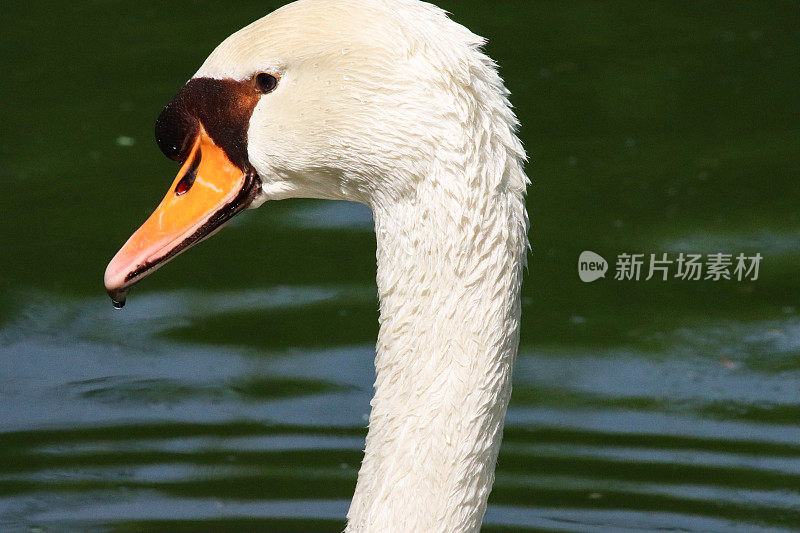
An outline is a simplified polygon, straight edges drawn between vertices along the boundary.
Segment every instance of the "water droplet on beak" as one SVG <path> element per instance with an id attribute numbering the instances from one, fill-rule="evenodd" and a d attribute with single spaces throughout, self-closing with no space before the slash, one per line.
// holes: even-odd
<path id="1" fill-rule="evenodd" d="M 108 291 L 112 304 L 115 309 L 121 309 L 125 306 L 127 295 L 130 289 L 124 289 L 118 290 Z"/>

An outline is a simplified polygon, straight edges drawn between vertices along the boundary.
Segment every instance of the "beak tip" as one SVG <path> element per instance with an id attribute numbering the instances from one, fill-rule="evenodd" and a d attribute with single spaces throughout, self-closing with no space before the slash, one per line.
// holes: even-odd
<path id="1" fill-rule="evenodd" d="M 118 287 L 120 288 L 106 286 L 106 289 L 109 296 L 115 309 L 122 309 L 125 305 L 128 293 L 130 289 L 125 287 Z"/>
<path id="2" fill-rule="evenodd" d="M 104 278 L 104 284 L 107 292 L 112 301 L 113 306 L 117 309 L 123 308 L 125 304 L 127 295 L 131 287 L 126 287 L 124 280 L 124 272 L 117 272 L 118 268 L 114 268 L 114 260 L 107 267 Z"/>

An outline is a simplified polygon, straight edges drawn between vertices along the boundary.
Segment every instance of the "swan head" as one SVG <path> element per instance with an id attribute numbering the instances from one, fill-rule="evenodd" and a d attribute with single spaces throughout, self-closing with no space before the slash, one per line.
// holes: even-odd
<path id="1" fill-rule="evenodd" d="M 477 51 L 483 40 L 449 19 L 443 10 L 416 0 L 299 0 L 278 10 L 231 35 L 219 45 L 161 113 L 156 124 L 156 139 L 163 153 L 183 164 L 160 206 L 113 258 L 105 273 L 105 287 L 116 304 L 121 307 L 129 288 L 171 259 L 215 232 L 237 213 L 270 200 L 298 197 L 352 200 L 370 205 L 406 194 L 428 170 L 443 142 L 459 142 L 459 119 L 472 104 L 459 96 L 469 89 L 476 62 L 489 65 Z"/>

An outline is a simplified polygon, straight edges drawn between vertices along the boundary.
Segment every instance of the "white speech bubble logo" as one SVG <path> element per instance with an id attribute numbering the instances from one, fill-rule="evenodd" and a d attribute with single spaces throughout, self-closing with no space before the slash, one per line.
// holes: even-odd
<path id="1" fill-rule="evenodd" d="M 608 264 L 604 258 L 597 254 L 591 251 L 584 251 L 579 255 L 578 266 L 578 270 L 579 276 L 582 281 L 587 283 L 595 281 L 600 278 L 604 278 L 608 268 Z"/>

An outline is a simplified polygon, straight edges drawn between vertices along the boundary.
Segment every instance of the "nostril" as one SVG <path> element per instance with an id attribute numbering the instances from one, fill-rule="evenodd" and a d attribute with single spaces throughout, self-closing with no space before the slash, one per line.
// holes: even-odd
<path id="1" fill-rule="evenodd" d="M 194 183 L 196 178 L 198 169 L 201 161 L 201 149 L 198 147 L 194 158 L 186 172 L 176 186 L 174 191 L 176 196 L 181 196 L 190 190 Z"/>
<path id="2" fill-rule="evenodd" d="M 175 192 L 176 196 L 180 196 L 184 194 L 189 191 L 193 184 L 194 180 L 194 176 L 188 175 L 181 179 L 176 187 Z"/>

